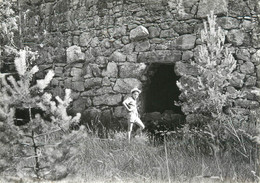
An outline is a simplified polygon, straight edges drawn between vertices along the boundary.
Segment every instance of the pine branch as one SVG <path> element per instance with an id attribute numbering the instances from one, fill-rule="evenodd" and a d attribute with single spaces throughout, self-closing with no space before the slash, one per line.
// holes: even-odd
<path id="1" fill-rule="evenodd" d="M 27 69 L 26 58 L 26 50 L 20 50 L 19 53 L 19 57 L 16 57 L 14 63 L 15 63 L 15 67 L 19 75 L 22 76 L 24 75 Z"/>

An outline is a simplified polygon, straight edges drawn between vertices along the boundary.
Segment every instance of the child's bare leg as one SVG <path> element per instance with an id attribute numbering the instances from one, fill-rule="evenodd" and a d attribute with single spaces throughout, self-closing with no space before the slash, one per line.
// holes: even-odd
<path id="1" fill-rule="evenodd" d="M 136 134 L 140 134 L 141 137 L 142 135 L 142 131 L 145 127 L 143 123 L 140 119 L 141 118 L 137 118 L 136 120 L 136 124 L 140 127 L 139 128 L 137 131 L 138 133 Z"/>
<path id="2" fill-rule="evenodd" d="M 129 144 L 131 139 L 131 134 L 133 126 L 133 122 L 128 122 L 128 131 L 127 133 L 128 139 Z"/>

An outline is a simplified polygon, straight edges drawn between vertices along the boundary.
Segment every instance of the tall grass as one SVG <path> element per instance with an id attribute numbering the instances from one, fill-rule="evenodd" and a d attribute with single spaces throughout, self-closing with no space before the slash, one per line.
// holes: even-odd
<path id="1" fill-rule="evenodd" d="M 257 172 L 257 159 L 256 154 L 250 154 L 247 158 L 240 156 L 235 156 L 232 151 L 227 151 L 223 156 L 209 155 L 202 154 L 195 145 L 189 144 L 185 144 L 172 138 L 166 138 L 167 143 L 156 146 L 151 145 L 146 137 L 137 137 L 129 144 L 123 134 L 117 134 L 117 138 L 113 139 L 101 139 L 90 136 L 86 136 L 82 139 L 78 150 L 66 163 L 71 176 L 81 178 L 83 182 L 95 182 L 99 181 L 104 182 L 219 182 L 223 181 L 234 182 L 253 182 L 256 180 L 253 172 Z M 167 171 L 167 165 L 169 169 L 169 174 Z M 166 156 L 165 147 L 167 151 L 167 158 Z"/>
<path id="2" fill-rule="evenodd" d="M 137 136 L 128 144 L 125 133 L 119 133 L 115 134 L 113 139 L 102 139 L 86 134 L 79 137 L 75 134 L 75 138 L 67 146 L 59 161 L 54 164 L 57 170 L 55 173 L 60 174 L 64 171 L 68 171 L 68 176 L 56 182 L 65 183 L 82 182 L 102 182 L 106 183 L 111 182 L 128 182 L 132 183 L 149 182 L 209 182 L 257 182 L 257 178 L 254 174 L 257 170 L 257 158 L 256 148 L 252 147 L 252 152 L 248 151 L 249 152 L 247 157 L 238 154 L 234 156 L 234 151 L 228 151 L 220 155 L 203 153 L 201 144 L 196 144 L 196 136 L 190 135 L 182 139 L 168 136 L 165 140 L 164 144 L 159 144 L 155 145 L 149 141 L 145 135 L 141 137 Z M 23 177 L 21 180 L 16 178 L 9 178 L 3 179 L 0 178 L 0 182 L 38 182 L 35 180 Z M 43 180 L 39 182 L 55 182 L 53 181 L 45 181 Z"/>

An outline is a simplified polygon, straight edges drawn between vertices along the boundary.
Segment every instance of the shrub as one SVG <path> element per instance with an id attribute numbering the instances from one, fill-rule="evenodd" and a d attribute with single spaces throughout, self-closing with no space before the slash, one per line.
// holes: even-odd
<path id="1" fill-rule="evenodd" d="M 59 96 L 55 97 L 56 101 L 52 101 L 52 95 L 43 91 L 48 85 L 54 76 L 54 72 L 50 70 L 46 75 L 44 79 L 37 80 L 35 85 L 32 84 L 34 74 L 38 71 L 38 67 L 34 66 L 31 68 L 29 63 L 36 58 L 36 53 L 30 51 L 28 47 L 16 53 L 18 54 L 14 61 L 18 76 L 16 80 L 13 76 L 7 76 L 3 75 L 2 80 L 2 87 L 0 93 L 1 98 L 0 102 L 0 106 L 1 124 L 0 122 L 1 137 L 0 144 L 2 148 L 0 153 L 3 158 L 0 164 L 1 170 L 7 172 L 12 171 L 25 173 L 21 170 L 25 168 L 29 170 L 28 172 L 36 175 L 36 177 L 44 177 L 46 172 L 44 169 L 49 170 L 55 168 L 52 163 L 55 165 L 57 158 L 53 160 L 50 158 L 51 154 L 49 153 L 52 148 L 57 149 L 56 155 L 64 153 L 67 149 L 58 147 L 65 147 L 60 144 L 67 141 L 68 141 L 71 133 L 71 128 L 79 123 L 80 117 L 80 112 L 74 117 L 68 115 L 66 110 L 72 100 L 70 97 L 71 90 L 67 89 L 65 91 L 65 96 L 63 101 Z M 28 114 L 28 116 L 24 115 L 27 119 L 18 119 L 16 111 L 18 110 Z M 32 111 L 36 109 L 42 112 L 42 117 L 38 112 L 33 115 Z M 63 176 L 68 174 L 65 171 Z M 49 115 L 49 120 L 45 117 Z M 23 120 L 22 124 L 19 120 Z"/>
<path id="2" fill-rule="evenodd" d="M 229 92 L 228 89 L 231 85 L 230 81 L 234 74 L 236 67 L 236 61 L 227 47 L 224 45 L 225 41 L 225 33 L 220 27 L 216 28 L 216 17 L 212 12 L 208 17 L 208 21 L 204 23 L 204 28 L 201 32 L 201 39 L 203 44 L 197 47 L 198 54 L 190 64 L 198 71 L 198 76 L 182 75 L 177 84 L 181 92 L 180 99 L 183 101 L 180 104 L 185 115 L 193 114 L 192 118 L 195 116 L 199 116 L 199 122 L 204 117 L 214 119 L 222 119 L 226 117 L 223 109 L 232 107 L 233 100 L 241 96 L 241 92 L 232 87 L 235 91 Z M 186 82 L 191 84 L 185 84 Z M 193 119 L 189 121 L 195 120 Z"/>

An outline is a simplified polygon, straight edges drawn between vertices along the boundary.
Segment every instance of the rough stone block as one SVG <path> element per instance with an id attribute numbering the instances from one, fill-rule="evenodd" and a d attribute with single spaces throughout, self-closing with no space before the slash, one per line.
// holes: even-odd
<path id="1" fill-rule="evenodd" d="M 122 101 L 122 95 L 120 94 L 113 94 L 115 95 L 109 94 L 104 94 L 106 95 L 96 96 L 93 98 L 93 104 L 94 106 L 105 105 L 113 106 L 114 105 L 119 105 Z"/>
<path id="2" fill-rule="evenodd" d="M 257 80 L 258 81 L 260 81 L 260 66 L 259 64 L 256 68 Z"/>
<path id="3" fill-rule="evenodd" d="M 113 62 L 109 62 L 107 65 L 106 70 L 103 70 L 102 75 L 102 76 L 107 77 L 117 77 L 118 75 L 118 69 L 117 64 Z"/>
<path id="4" fill-rule="evenodd" d="M 126 45 L 125 45 L 122 50 L 123 50 L 123 53 L 127 55 L 132 53 L 134 50 L 134 45 L 135 47 L 134 43 L 130 43 Z"/>
<path id="5" fill-rule="evenodd" d="M 251 62 L 246 62 L 240 66 L 240 69 L 241 73 L 248 74 L 253 74 L 255 69 L 254 68 L 254 64 Z"/>
<path id="6" fill-rule="evenodd" d="M 252 21 L 248 20 L 243 20 L 243 21 L 241 25 L 242 29 L 243 29 L 247 32 L 250 32 L 253 28 L 254 30 L 255 25 Z"/>
<path id="7" fill-rule="evenodd" d="M 126 63 L 122 65 L 119 68 L 119 76 L 122 78 L 137 78 L 141 76 L 145 70 L 146 69 L 146 65 L 143 63 Z"/>
<path id="8" fill-rule="evenodd" d="M 115 40 L 113 43 L 113 48 L 117 49 L 116 50 L 120 49 L 125 45 L 123 44 L 122 44 L 121 40 Z"/>
<path id="9" fill-rule="evenodd" d="M 128 44 L 130 42 L 129 37 L 130 36 L 123 36 L 122 39 L 122 43 L 124 44 Z"/>
<path id="10" fill-rule="evenodd" d="M 85 79 L 88 78 L 94 77 L 93 76 L 92 71 L 90 66 L 88 64 L 87 66 L 83 68 L 83 74 Z"/>
<path id="11" fill-rule="evenodd" d="M 211 11 L 214 10 L 214 14 L 226 14 L 228 10 L 228 5 L 226 0 L 200 0 L 199 3 L 197 14 L 198 19 L 199 18 L 203 18 L 207 17 L 208 13 L 209 15 Z"/>
<path id="12" fill-rule="evenodd" d="M 169 29 L 172 27 L 172 22 L 164 22 L 160 24 L 160 28 L 164 30 Z"/>
<path id="13" fill-rule="evenodd" d="M 174 41 L 172 47 L 173 45 L 173 48 L 181 49 L 182 50 L 186 50 L 193 49 L 195 46 L 196 37 L 195 35 L 187 34 L 188 35 L 183 35 L 179 37 Z"/>
<path id="14" fill-rule="evenodd" d="M 100 88 L 95 91 L 96 95 L 98 95 L 111 94 L 115 93 L 112 89 L 112 87 L 102 87 Z"/>
<path id="15" fill-rule="evenodd" d="M 63 67 L 55 67 L 54 72 L 55 72 L 55 76 L 62 76 L 63 72 Z"/>
<path id="16" fill-rule="evenodd" d="M 75 100 L 79 98 L 80 94 L 80 92 L 71 91 L 71 96 L 72 100 Z"/>
<path id="17" fill-rule="evenodd" d="M 133 53 L 129 55 L 127 55 L 127 61 L 130 62 L 137 62 L 137 54 Z"/>
<path id="18" fill-rule="evenodd" d="M 245 74 L 237 73 L 239 72 L 234 72 L 233 76 L 230 81 L 231 86 L 238 88 L 241 88 L 243 86 L 244 82 Z"/>
<path id="19" fill-rule="evenodd" d="M 54 86 L 58 86 L 59 84 L 59 80 L 57 78 L 53 78 L 51 81 L 51 85 Z"/>
<path id="20" fill-rule="evenodd" d="M 175 63 L 177 61 L 181 60 L 181 56 L 182 57 L 181 51 L 173 50 L 155 50 L 157 51 L 141 52 L 139 53 L 138 58 L 138 62 L 149 63 Z"/>
<path id="21" fill-rule="evenodd" d="M 78 81 L 74 82 L 72 82 L 71 90 L 72 89 L 76 91 L 84 91 L 85 87 L 84 89 L 84 82 Z"/>
<path id="22" fill-rule="evenodd" d="M 81 52 L 81 48 L 79 46 L 73 45 L 75 46 L 72 46 L 68 48 L 67 48 L 66 52 L 67 58 L 67 63 L 70 63 L 81 60 L 84 60 L 85 56 L 84 53 Z"/>
<path id="23" fill-rule="evenodd" d="M 191 8 L 195 5 L 197 5 L 195 4 L 199 1 L 195 0 L 183 0 L 183 4 L 184 8 Z"/>
<path id="24" fill-rule="evenodd" d="M 252 55 L 252 60 L 251 61 L 256 65 L 260 65 L 260 50 L 257 50 L 259 51 L 255 51 L 257 52 Z"/>
<path id="25" fill-rule="evenodd" d="M 95 47 L 99 45 L 100 43 L 98 37 L 93 37 L 95 38 L 92 38 L 90 43 L 91 47 Z"/>
<path id="26" fill-rule="evenodd" d="M 113 88 L 113 90 L 121 93 L 130 93 L 131 89 L 135 87 L 141 88 L 141 83 L 138 79 L 132 78 L 126 78 L 124 79 L 117 79 L 115 84 Z"/>
<path id="27" fill-rule="evenodd" d="M 126 26 L 122 26 L 120 27 L 116 27 L 113 29 L 112 30 L 111 32 L 110 30 L 110 35 L 111 35 L 116 38 L 120 37 L 125 36 L 127 31 L 126 30 Z"/>
<path id="28" fill-rule="evenodd" d="M 87 97 L 93 96 L 97 96 L 107 94 L 115 93 L 112 89 L 111 87 L 101 87 L 103 88 L 96 89 L 92 89 L 81 93 L 81 96 L 89 96 Z"/>
<path id="29" fill-rule="evenodd" d="M 71 70 L 71 74 L 70 72 L 71 76 L 76 77 L 81 77 L 82 73 L 82 69 L 73 67 Z"/>
<path id="30" fill-rule="evenodd" d="M 250 87 L 255 86 L 257 81 L 256 77 L 254 76 L 250 76 L 246 79 L 245 84 L 245 86 Z"/>
<path id="31" fill-rule="evenodd" d="M 91 49 L 88 49 L 85 53 L 85 58 L 86 62 L 94 62 L 95 58 L 91 51 Z"/>
<path id="32" fill-rule="evenodd" d="M 110 56 L 109 60 L 111 61 L 120 62 L 125 62 L 126 60 L 126 55 L 125 55 L 122 53 L 118 51 L 116 51 Z"/>
<path id="33" fill-rule="evenodd" d="M 180 61 L 181 62 L 176 62 L 175 67 L 174 69 L 177 76 L 188 75 L 197 76 L 198 74 L 198 69 L 192 65 L 187 63 L 184 63 Z"/>
<path id="34" fill-rule="evenodd" d="M 191 59 L 193 56 L 194 55 L 192 51 L 184 51 L 182 56 L 182 60 L 186 61 L 187 60 Z"/>
<path id="35" fill-rule="evenodd" d="M 102 46 L 108 49 L 109 48 L 111 47 L 110 43 L 108 38 L 106 38 L 101 41 L 101 46 Z"/>
<path id="36" fill-rule="evenodd" d="M 254 2 L 252 1 L 249 3 L 245 2 L 247 1 L 241 0 L 228 0 L 228 2 L 229 8 L 228 6 L 229 11 L 229 15 L 233 17 L 240 16 L 249 16 L 251 15 L 251 11 L 249 7 L 249 6 L 254 4 Z M 253 7 L 252 9 L 254 9 Z"/>
<path id="37" fill-rule="evenodd" d="M 137 27 L 136 28 L 131 30 L 130 33 L 130 39 L 133 40 L 140 40 L 148 37 L 149 35 L 149 31 L 143 26 L 141 25 Z"/>
<path id="38" fill-rule="evenodd" d="M 194 22 L 190 23 L 175 21 L 177 22 L 174 22 L 173 30 L 177 32 L 177 33 L 181 35 L 186 34 L 193 34 L 194 32 L 194 30 L 197 24 L 197 22 Z"/>
<path id="39" fill-rule="evenodd" d="M 76 63 L 72 65 L 74 66 L 73 67 L 77 68 L 81 68 L 85 65 L 82 63 Z"/>
<path id="40" fill-rule="evenodd" d="M 102 78 L 89 78 L 91 79 L 86 79 L 84 84 L 83 87 L 84 85 L 86 89 L 93 88 L 91 87 L 101 86 L 102 82 Z"/>
<path id="41" fill-rule="evenodd" d="M 100 56 L 96 58 L 96 63 L 102 65 L 106 64 L 108 61 L 108 59 L 107 58 L 103 56 Z"/>
<path id="42" fill-rule="evenodd" d="M 179 34 L 175 33 L 175 31 L 171 29 L 169 30 L 161 30 L 160 34 L 160 38 L 171 38 L 179 36 L 177 35 Z"/>
<path id="43" fill-rule="evenodd" d="M 252 41 L 254 48 L 260 48 L 260 30 L 259 26 L 256 26 L 254 30 L 253 28 L 252 39 Z"/>
<path id="44" fill-rule="evenodd" d="M 150 27 L 148 28 L 149 34 L 149 38 L 153 38 L 161 36 L 160 35 L 160 28 L 158 27 Z"/>
<path id="45" fill-rule="evenodd" d="M 94 76 L 96 77 L 100 77 L 102 72 L 101 71 L 101 70 L 97 64 L 89 64 L 90 67 Z"/>
<path id="46" fill-rule="evenodd" d="M 239 49 L 236 54 L 237 59 L 246 61 L 250 61 L 250 54 L 248 50 L 246 49 Z"/>
<path id="47" fill-rule="evenodd" d="M 79 42 L 80 46 L 88 46 L 92 39 L 92 38 L 91 34 L 87 32 L 83 32 L 80 36 L 79 38 Z"/>
<path id="48" fill-rule="evenodd" d="M 111 83 L 108 77 L 104 77 L 102 80 L 102 85 L 105 86 L 110 86 L 111 84 Z"/>
<path id="49" fill-rule="evenodd" d="M 64 80 L 64 87 L 67 88 L 71 88 L 72 84 L 72 79 L 70 78 L 68 78 Z"/>
<path id="50" fill-rule="evenodd" d="M 75 45 L 79 45 L 79 36 L 73 36 L 72 41 L 73 44 Z"/>
<path id="51" fill-rule="evenodd" d="M 245 35 L 243 31 L 238 29 L 234 29 L 230 31 L 229 31 L 227 35 L 227 39 L 228 41 L 236 46 L 239 46 L 243 44 L 245 37 Z"/>
<path id="52" fill-rule="evenodd" d="M 138 52 L 148 51 L 150 49 L 150 45 L 149 40 L 145 40 L 147 41 L 140 41 L 136 43 L 135 47 L 135 51 Z"/>
<path id="53" fill-rule="evenodd" d="M 152 44 L 151 48 L 149 49 L 154 50 L 170 50 L 171 48 L 171 43 L 169 42 L 165 42 L 167 41 L 163 42 L 160 44 Z"/>
<path id="54" fill-rule="evenodd" d="M 77 112 L 81 112 L 85 110 L 86 109 L 86 105 L 90 106 L 91 104 L 91 100 L 88 98 L 81 98 L 81 97 L 78 99 L 73 101 L 73 111 Z"/>
<path id="55" fill-rule="evenodd" d="M 224 29 L 234 29 L 239 28 L 239 25 L 240 23 L 238 19 L 230 17 L 222 17 L 217 19 L 217 23 Z"/>

